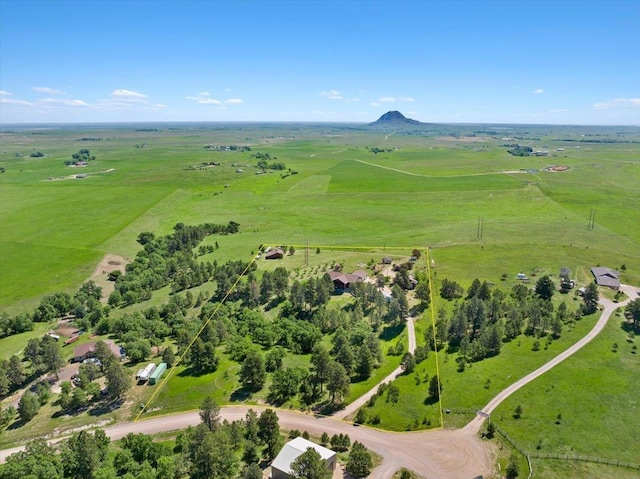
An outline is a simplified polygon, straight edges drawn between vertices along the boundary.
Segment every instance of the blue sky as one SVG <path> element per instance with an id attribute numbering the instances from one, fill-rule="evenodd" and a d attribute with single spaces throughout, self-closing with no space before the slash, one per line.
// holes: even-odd
<path id="1" fill-rule="evenodd" d="M 445 1 L 293 1 L 289 2 L 249 1 L 54 1 L 0 0 L 0 123 L 150 121 L 372 121 L 388 110 L 399 110 L 407 116 L 426 122 L 544 123 L 553 124 L 640 124 L 640 1 Z"/>

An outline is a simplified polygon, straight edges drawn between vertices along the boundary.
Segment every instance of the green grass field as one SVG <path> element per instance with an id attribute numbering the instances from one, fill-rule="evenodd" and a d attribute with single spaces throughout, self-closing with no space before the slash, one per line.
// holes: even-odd
<path id="1" fill-rule="evenodd" d="M 132 125 L 109 128 L 17 130 L 0 132 L 0 204 L 0 312 L 15 313 L 31 311 L 43 295 L 61 291 L 74 292 L 107 252 L 133 258 L 139 247 L 135 240 L 140 231 L 168 234 L 175 224 L 224 223 L 233 220 L 241 224 L 241 233 L 204 241 L 219 241 L 220 249 L 204 259 L 250 259 L 261 244 L 295 245 L 298 252 L 287 260 L 297 279 L 317 275 L 336 260 L 349 269 L 383 256 L 406 257 L 413 248 L 432 247 L 434 279 L 452 278 L 466 286 L 476 277 L 506 288 L 511 286 L 516 273 L 557 275 L 561 267 L 569 267 L 581 285 L 591 281 L 590 266 L 627 267 L 621 281 L 640 285 L 640 130 L 636 128 L 514 126 L 510 133 L 520 144 L 550 151 L 547 157 L 515 157 L 508 154 L 500 135 L 484 125 L 445 125 L 386 137 L 385 132 L 332 125 L 159 126 L 157 131 L 136 131 Z M 630 354 L 618 325 L 612 325 L 590 346 L 568 361 L 519 392 L 496 411 L 498 422 L 528 448 L 535 448 L 539 437 L 544 439 L 541 451 L 571 450 L 640 462 L 629 442 L 634 424 L 636 388 L 629 377 L 638 370 L 637 356 Z M 580 338 L 596 320 L 586 317 L 547 348 L 532 354 L 528 338 L 507 344 L 499 356 L 473 365 L 462 373 L 440 353 L 444 405 L 453 410 L 481 407 L 501 388 L 529 372 Z M 168 412 L 196 408 L 206 393 L 225 403 L 237 388 L 236 365 L 224 357 L 218 372 L 197 378 L 175 375 L 151 407 Z M 426 386 L 410 375 L 397 380 L 404 395 L 394 407 L 379 399 L 382 427 L 403 431 L 426 419 L 439 426 L 436 406 L 423 404 Z M 255 152 L 267 153 L 298 173 L 283 177 L 277 172 L 257 175 Z M 0 340 L 3 357 L 19 351 L 40 330 Z M 63 163 L 83 147 L 97 157 L 85 168 L 70 168 Z M 251 145 L 252 152 L 205 150 L 207 145 Z M 349 402 L 375 383 L 375 378 L 352 386 Z M 560 478 L 567 469 L 544 460 L 539 467 Z M 445 427 L 462 425 L 467 415 L 445 415 Z M 417 370 L 434 375 L 435 353 Z M 523 420 L 509 418 L 516 401 L 523 403 Z M 565 173 L 541 171 L 554 163 L 570 167 Z M 134 392 L 137 401 L 150 397 L 152 387 Z M 590 210 L 596 209 L 595 229 L 586 228 Z M 312 250 L 306 267 L 301 249 L 307 242 Z M 168 291 L 157 292 L 148 305 L 161 303 Z M 214 160 L 221 165 L 200 170 L 191 167 Z M 379 378 L 396 363 L 389 361 L 374 374 Z M 426 318 L 417 322 L 418 340 L 422 341 Z M 607 350 L 615 340 L 622 346 L 616 355 Z M 594 466 L 586 465 L 576 477 L 587 477 Z M 551 420 L 561 411 L 564 421 L 559 427 Z M 45 158 L 30 158 L 31 151 L 43 151 Z M 374 155 L 369 149 L 375 147 L 391 149 Z M 483 222 L 483 236 L 478 239 L 478 218 Z M 83 137 L 103 138 L 99 141 L 77 141 Z M 621 139 L 627 143 L 593 143 Z M 84 179 L 67 178 L 77 174 L 88 174 Z M 261 261 L 260 268 L 276 267 Z"/>

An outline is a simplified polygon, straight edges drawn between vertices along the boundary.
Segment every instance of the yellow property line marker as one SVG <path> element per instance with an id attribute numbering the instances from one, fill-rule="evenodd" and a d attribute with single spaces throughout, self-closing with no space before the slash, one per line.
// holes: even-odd
<path id="1" fill-rule="evenodd" d="M 204 323 L 172 367 L 167 374 L 135 417 L 134 422 L 139 421 L 142 414 L 149 409 L 149 406 L 161 391 L 176 369 L 186 356 L 192 346 L 200 335 L 217 313 L 220 308 L 235 289 L 239 283 L 241 279 L 256 261 L 258 255 L 252 255 L 252 258 L 245 268 L 232 285 L 217 306 Z M 428 273 L 431 302 L 431 314 L 434 336 L 434 347 L 436 354 L 436 372 L 438 379 L 439 405 L 441 425 L 440 428 L 444 427 L 442 407 L 442 400 L 440 392 L 440 379 L 437 350 L 437 344 L 435 332 L 434 299 L 432 287 L 432 283 L 430 261 L 430 248 L 427 248 L 427 269 Z M 293 245 L 294 247 L 305 248 L 321 248 L 327 250 L 361 250 L 365 249 L 384 250 L 399 250 L 414 249 L 409 246 L 341 246 L 334 245 L 330 246 L 304 245 Z"/>
<path id="2" fill-rule="evenodd" d="M 444 428 L 444 422 L 442 404 L 442 400 L 440 382 L 440 376 L 438 355 L 437 342 L 435 318 L 435 306 L 433 290 L 433 284 L 431 272 L 431 263 L 430 248 L 427 248 L 427 268 L 429 284 L 430 302 L 433 335 L 435 355 L 437 383 L 438 389 L 439 407 L 441 428 Z"/>
<path id="3" fill-rule="evenodd" d="M 248 264 L 232 285 L 215 309 L 203 324 L 198 332 L 191 341 L 185 350 L 170 370 L 158 387 L 154 391 L 150 398 L 144 405 L 134 420 L 134 422 L 137 422 L 142 414 L 147 410 L 149 405 L 155 398 L 170 378 L 173 372 L 182 361 L 189 351 L 190 349 L 202 332 L 210 322 L 227 299 L 237 286 L 241 279 L 255 261 L 257 257 L 253 256 L 252 260 Z"/>

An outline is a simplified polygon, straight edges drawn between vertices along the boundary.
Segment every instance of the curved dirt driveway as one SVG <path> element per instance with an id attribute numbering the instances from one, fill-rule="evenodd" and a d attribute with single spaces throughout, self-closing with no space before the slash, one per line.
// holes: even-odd
<path id="1" fill-rule="evenodd" d="M 599 303 L 603 308 L 601 316 L 595 325 L 589 333 L 563 352 L 558 355 L 542 366 L 506 388 L 493 398 L 484 408 L 479 411 L 477 416 L 468 424 L 463 429 L 472 434 L 478 433 L 486 417 L 492 413 L 497 407 L 501 403 L 516 391 L 557 365 L 575 353 L 595 338 L 602 330 L 605 326 L 613 312 L 617 309 L 623 307 L 629 302 L 640 295 L 640 288 L 627 285 L 621 285 L 620 289 L 628 296 L 627 300 L 616 303 L 604 297 L 600 298 Z"/>
<path id="2" fill-rule="evenodd" d="M 334 413 L 332 416 L 338 419 L 344 419 L 353 414 L 371 398 L 377 391 L 381 383 L 388 383 L 394 380 L 395 378 L 403 372 L 402 366 L 399 366 L 394 370 L 371 389 L 341 410 Z M 406 323 L 407 323 L 408 341 L 408 351 L 414 353 L 416 346 L 416 341 L 413 317 L 408 317 Z"/>

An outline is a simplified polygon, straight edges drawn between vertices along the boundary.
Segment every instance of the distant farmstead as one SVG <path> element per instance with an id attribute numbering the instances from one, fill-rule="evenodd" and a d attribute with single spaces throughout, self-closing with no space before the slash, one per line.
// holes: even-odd
<path id="1" fill-rule="evenodd" d="M 314 443 L 301 437 L 298 437 L 285 444 L 281 451 L 274 460 L 271 467 L 272 471 L 271 476 L 272 479 L 290 479 L 292 472 L 291 465 L 296 459 L 310 448 L 315 450 L 320 456 L 327 466 L 327 470 L 334 471 L 336 466 L 336 453 L 329 449 Z"/>
<path id="2" fill-rule="evenodd" d="M 619 272 L 605 267 L 595 267 L 590 269 L 594 277 L 595 281 L 598 286 L 605 286 L 617 290 L 620 288 Z"/>

